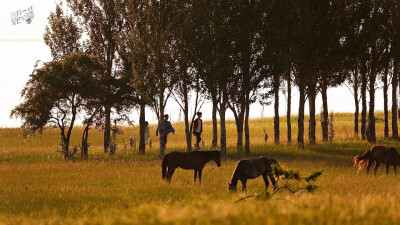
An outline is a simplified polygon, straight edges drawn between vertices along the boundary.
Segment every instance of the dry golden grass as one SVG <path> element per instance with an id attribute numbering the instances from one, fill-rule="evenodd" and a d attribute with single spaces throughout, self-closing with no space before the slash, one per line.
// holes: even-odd
<path id="1" fill-rule="evenodd" d="M 221 168 L 215 168 L 203 180 L 203 184 L 193 184 L 193 171 L 177 170 L 170 185 L 161 181 L 161 161 L 157 159 L 158 149 L 155 136 L 153 136 L 154 146 L 145 156 L 138 156 L 136 152 L 124 151 L 122 140 L 134 135 L 138 140 L 138 132 L 136 128 L 124 127 L 125 134 L 118 137 L 119 148 L 116 156 L 111 157 L 102 153 L 102 138 L 101 133 L 93 129 L 89 140 L 92 145 L 89 151 L 89 160 L 65 160 L 56 151 L 58 139 L 58 130 L 46 130 L 43 135 L 29 138 L 25 140 L 21 138 L 19 129 L 0 129 L 0 223 L 9 224 L 397 224 L 400 218 L 400 194 L 397 190 L 400 184 L 400 179 L 392 174 L 386 175 L 382 165 L 377 176 L 365 176 L 364 171 L 358 175 L 351 161 L 354 155 L 364 152 L 371 144 L 353 138 L 353 118 L 351 114 L 337 114 L 335 124 L 336 137 L 332 143 L 320 143 L 321 130 L 319 125 L 317 130 L 318 144 L 299 149 L 294 145 L 286 145 L 286 129 L 285 118 L 281 118 L 281 146 L 272 145 L 273 127 L 271 118 L 254 120 L 250 122 L 251 132 L 252 157 L 263 155 L 274 158 L 286 167 L 298 169 L 306 174 L 314 170 L 323 169 L 323 176 L 315 183 L 320 187 L 312 194 L 303 192 L 293 195 L 283 192 L 269 200 L 250 198 L 245 201 L 235 203 L 244 193 L 227 193 L 227 185 L 238 159 L 245 156 L 237 156 L 235 147 L 236 135 L 233 121 L 228 121 L 228 157 Z M 174 150 L 185 151 L 184 127 L 182 123 L 175 123 L 176 135 L 170 135 L 167 152 Z M 379 139 L 379 144 L 392 145 L 400 149 L 398 140 L 383 140 L 383 128 L 382 113 L 377 113 L 377 132 Z M 248 181 L 248 194 L 262 194 L 265 189 L 261 178 Z M 211 122 L 205 122 L 205 131 L 206 149 L 211 141 Z M 76 128 L 71 145 L 78 145 L 82 128 Z M 270 135 L 269 143 L 265 144 L 263 137 L 263 126 Z M 297 118 L 293 118 L 293 143 L 297 135 L 295 122 Z M 211 163 L 205 167 L 205 173 L 215 166 Z M 155 132 L 155 127 L 151 126 L 151 131 Z"/>

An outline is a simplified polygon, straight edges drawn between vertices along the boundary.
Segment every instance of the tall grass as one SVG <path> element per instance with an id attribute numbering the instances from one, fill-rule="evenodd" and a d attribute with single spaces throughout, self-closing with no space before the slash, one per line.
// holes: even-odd
<path id="1" fill-rule="evenodd" d="M 236 200 L 246 195 L 246 193 L 228 193 L 227 185 L 238 159 L 245 157 L 236 153 L 235 145 L 236 141 L 235 125 L 233 121 L 227 121 L 228 143 L 228 157 L 223 162 L 223 167 L 212 169 L 213 163 L 206 164 L 204 174 L 211 170 L 201 185 L 193 183 L 193 172 L 179 169 L 175 172 L 171 185 L 161 181 L 161 162 L 158 158 L 158 142 L 153 134 L 153 149 L 146 149 L 147 153 L 143 157 L 129 150 L 125 152 L 121 141 L 134 137 L 138 140 L 138 127 L 123 127 L 124 135 L 118 136 L 118 150 L 116 156 L 111 157 L 102 153 L 102 133 L 94 129 L 90 133 L 89 160 L 65 160 L 56 151 L 58 140 L 58 130 L 48 129 L 41 135 L 24 139 L 20 135 L 21 129 L 0 129 L 0 223 L 11 224 L 252 224 L 385 224 L 398 223 L 400 216 L 400 194 L 397 190 L 400 184 L 400 179 L 392 174 L 386 175 L 382 165 L 377 176 L 366 176 L 364 172 L 357 175 L 351 161 L 354 156 L 365 151 L 372 144 L 353 138 L 353 118 L 351 114 L 335 114 L 335 140 L 331 143 L 322 143 L 320 125 L 317 130 L 318 144 L 308 145 L 303 149 L 298 149 L 295 144 L 296 130 L 296 118 L 293 118 L 293 144 L 287 146 L 285 117 L 281 119 L 281 145 L 274 146 L 272 138 L 264 144 L 263 127 L 273 137 L 273 121 L 271 118 L 250 120 L 252 157 L 263 155 L 274 158 L 286 167 L 297 169 L 306 174 L 317 169 L 323 169 L 323 176 L 315 183 L 320 187 L 313 193 L 299 193 L 295 195 L 283 192 L 269 200 L 251 198 L 235 204 Z M 175 150 L 184 151 L 186 146 L 183 123 L 173 123 L 177 134 L 169 136 L 167 152 Z M 383 113 L 377 113 L 377 128 L 378 144 L 390 145 L 400 148 L 397 140 L 383 139 Z M 248 194 L 262 194 L 265 189 L 262 178 L 248 181 Z M 202 149 L 208 149 L 211 143 L 211 122 L 205 121 L 203 136 L 206 144 Z M 79 145 L 82 128 L 78 127 L 74 131 L 71 145 Z M 155 127 L 149 129 L 154 133 Z"/>

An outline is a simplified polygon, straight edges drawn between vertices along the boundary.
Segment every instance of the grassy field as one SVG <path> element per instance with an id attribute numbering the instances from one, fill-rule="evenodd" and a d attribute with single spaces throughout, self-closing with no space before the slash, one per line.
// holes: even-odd
<path id="1" fill-rule="evenodd" d="M 250 124 L 252 157 L 263 155 L 274 158 L 287 168 L 297 169 L 305 174 L 319 169 L 323 170 L 323 175 L 315 184 L 320 187 L 313 193 L 300 192 L 294 195 L 283 191 L 271 199 L 250 198 L 244 201 L 236 202 L 239 198 L 253 194 L 262 195 L 265 189 L 261 178 L 248 181 L 248 193 L 227 193 L 227 186 L 237 161 L 245 157 L 237 154 L 235 149 L 236 137 L 234 121 L 228 121 L 227 127 L 228 139 L 228 156 L 223 162 L 222 167 L 213 169 L 203 180 L 203 184 L 193 184 L 193 171 L 176 170 L 171 185 L 161 181 L 161 162 L 158 158 L 158 142 L 153 135 L 153 150 L 147 149 L 146 155 L 138 156 L 136 151 L 124 150 L 123 143 L 133 136 L 138 140 L 138 127 L 124 127 L 124 135 L 118 137 L 118 150 L 115 156 L 111 157 L 102 153 L 102 134 L 95 129 L 91 130 L 89 160 L 66 160 L 56 151 L 59 138 L 57 130 L 46 130 L 43 135 L 22 139 L 20 129 L 0 129 L 0 223 L 9 224 L 398 224 L 400 220 L 400 178 L 393 175 L 384 173 L 384 166 L 381 166 L 377 176 L 366 176 L 364 171 L 357 175 L 356 169 L 352 167 L 352 158 L 368 149 L 372 144 L 353 138 L 353 114 L 336 114 L 334 124 L 336 137 L 332 143 L 322 143 L 320 125 L 317 126 L 318 144 L 308 145 L 303 149 L 298 149 L 295 144 L 290 145 L 286 143 L 286 128 L 285 117 L 281 121 L 281 146 L 272 145 L 273 123 L 272 118 L 252 120 Z M 184 127 L 182 123 L 172 123 L 176 130 L 176 135 L 170 135 L 167 151 L 185 151 Z M 389 139 L 383 140 L 383 113 L 377 113 L 377 126 L 378 144 L 394 146 L 400 150 L 399 141 Z M 208 149 L 211 141 L 211 122 L 204 122 L 205 145 L 202 149 Z M 82 129 L 78 127 L 74 133 L 71 145 L 78 145 Z M 293 143 L 297 135 L 297 118 L 293 118 Z M 265 145 L 262 133 L 264 126 L 271 139 Z M 209 162 L 204 171 L 209 171 L 214 165 Z M 155 127 L 151 125 L 151 132 L 155 133 Z"/>

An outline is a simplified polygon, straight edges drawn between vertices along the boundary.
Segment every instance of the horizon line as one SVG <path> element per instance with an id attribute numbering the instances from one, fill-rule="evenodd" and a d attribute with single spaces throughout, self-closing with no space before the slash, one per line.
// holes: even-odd
<path id="1" fill-rule="evenodd" d="M 16 39 L 10 38 L 0 38 L 0 42 L 42 42 L 43 40 L 44 39 L 34 38 L 14 38 Z"/>

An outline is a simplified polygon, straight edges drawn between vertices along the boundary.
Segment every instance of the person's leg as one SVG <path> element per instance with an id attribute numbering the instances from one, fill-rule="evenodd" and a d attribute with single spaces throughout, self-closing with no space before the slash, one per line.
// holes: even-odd
<path id="1" fill-rule="evenodd" d="M 196 132 L 194 132 L 196 138 L 196 142 L 195 146 L 198 147 L 199 147 L 200 142 L 201 140 L 200 133 Z"/>
<path id="2" fill-rule="evenodd" d="M 166 147 L 167 141 L 167 135 L 164 135 L 164 149 Z"/>
<path id="3" fill-rule="evenodd" d="M 202 138 L 201 137 L 201 133 L 198 133 L 198 145 L 200 145 Z"/>

